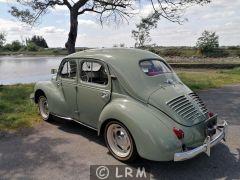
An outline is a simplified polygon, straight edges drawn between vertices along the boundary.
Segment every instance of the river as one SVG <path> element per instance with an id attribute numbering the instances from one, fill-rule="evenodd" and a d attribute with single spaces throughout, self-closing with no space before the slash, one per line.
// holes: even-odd
<path id="1" fill-rule="evenodd" d="M 51 76 L 51 69 L 58 69 L 60 63 L 63 58 L 64 57 L 34 57 L 14 56 L 1 56 L 0 59 L 0 85 L 5 85 L 23 83 L 33 83 L 39 81 L 46 80 L 50 80 Z"/>

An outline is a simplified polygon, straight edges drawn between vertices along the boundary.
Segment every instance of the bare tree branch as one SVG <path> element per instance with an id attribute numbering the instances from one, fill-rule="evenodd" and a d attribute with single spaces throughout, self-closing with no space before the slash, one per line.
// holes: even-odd
<path id="1" fill-rule="evenodd" d="M 11 7 L 10 12 L 13 16 L 17 18 L 21 21 L 32 25 L 36 24 L 36 23 L 40 17 L 47 13 L 50 8 L 54 8 L 58 5 L 65 6 L 69 9 L 70 13 L 70 29 L 68 37 L 68 42 L 66 43 L 69 53 L 75 52 L 75 44 L 77 36 L 78 20 L 78 16 L 83 14 L 87 12 L 90 12 L 98 14 L 97 18 L 99 18 L 100 23 L 106 22 L 106 23 L 114 21 L 116 23 L 123 21 L 128 21 L 128 18 L 134 14 L 132 12 L 135 2 L 143 3 L 141 0 L 77 0 L 76 2 L 72 0 L 16 0 L 17 3 L 21 4 L 20 8 L 15 6 Z M 151 4 L 155 15 L 162 17 L 172 22 L 182 23 L 182 16 L 186 8 L 192 5 L 197 4 L 203 5 L 210 2 L 212 0 L 144 0 Z M 145 34 L 149 37 L 149 31 Z M 26 10 L 21 8 L 26 7 Z"/>

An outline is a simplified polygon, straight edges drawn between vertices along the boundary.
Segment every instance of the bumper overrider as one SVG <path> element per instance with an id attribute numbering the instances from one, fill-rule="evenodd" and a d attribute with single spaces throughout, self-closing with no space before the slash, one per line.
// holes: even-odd
<path id="1" fill-rule="evenodd" d="M 218 143 L 222 140 L 226 141 L 227 131 L 228 125 L 226 121 L 223 121 L 223 123 L 217 126 L 218 133 L 212 138 L 209 136 L 206 137 L 204 144 L 191 150 L 187 151 L 185 151 L 177 153 L 174 154 L 174 161 L 181 161 L 193 158 L 194 157 L 201 153 L 205 152 L 209 157 L 210 155 L 210 151 L 211 147 L 212 147 Z"/>

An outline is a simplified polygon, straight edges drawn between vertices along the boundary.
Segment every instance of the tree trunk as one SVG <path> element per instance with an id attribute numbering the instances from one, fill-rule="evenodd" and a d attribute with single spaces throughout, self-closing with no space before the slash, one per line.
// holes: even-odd
<path id="1" fill-rule="evenodd" d="M 68 39 L 65 45 L 66 49 L 67 47 L 68 53 L 69 54 L 71 54 L 76 52 L 75 47 L 76 40 L 77 36 L 78 26 L 78 16 L 77 12 L 73 11 L 75 12 L 70 12 L 70 30 L 68 35 Z"/>

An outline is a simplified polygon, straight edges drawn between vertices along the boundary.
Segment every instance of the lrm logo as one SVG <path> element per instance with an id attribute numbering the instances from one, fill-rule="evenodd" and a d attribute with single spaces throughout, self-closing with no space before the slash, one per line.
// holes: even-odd
<path id="1" fill-rule="evenodd" d="M 132 166 L 122 165 L 91 165 L 90 168 L 90 180 L 134 180 L 150 180 L 149 168 L 144 166 L 136 165 Z"/>

